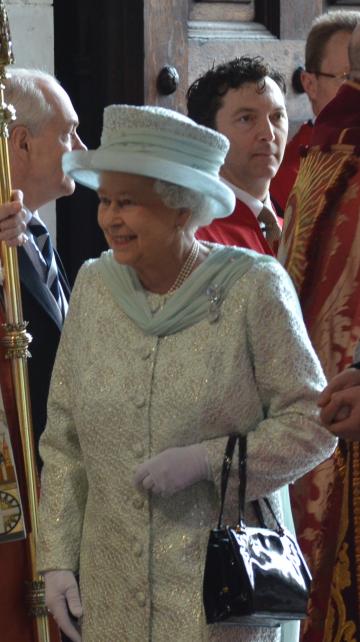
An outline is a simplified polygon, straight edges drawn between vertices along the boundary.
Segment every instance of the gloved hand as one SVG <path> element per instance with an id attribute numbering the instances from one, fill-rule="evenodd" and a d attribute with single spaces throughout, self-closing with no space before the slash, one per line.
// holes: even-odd
<path id="1" fill-rule="evenodd" d="M 169 496 L 190 486 L 199 481 L 211 479 L 211 473 L 206 448 L 201 444 L 195 444 L 190 446 L 182 447 L 170 448 L 160 453 L 141 464 L 136 471 L 133 484 L 146 490 L 150 490 L 154 493 Z"/>
<path id="2" fill-rule="evenodd" d="M 45 604 L 60 628 L 73 642 L 81 642 L 81 637 L 76 627 L 72 622 L 70 618 L 69 613 L 75 618 L 80 618 L 83 613 L 78 586 L 73 573 L 67 570 L 44 571 L 45 589 Z"/>

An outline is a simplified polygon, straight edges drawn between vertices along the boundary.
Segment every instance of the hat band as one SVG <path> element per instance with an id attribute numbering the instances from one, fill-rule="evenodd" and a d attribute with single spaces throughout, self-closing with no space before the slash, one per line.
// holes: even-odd
<path id="1" fill-rule="evenodd" d="M 139 133 L 134 134 L 112 137 L 111 141 L 103 137 L 101 146 L 97 151 L 105 152 L 105 151 L 122 153 L 126 152 L 151 156 L 174 162 L 210 173 L 214 176 L 218 176 L 219 167 L 224 163 L 224 152 L 219 150 L 215 153 L 213 152 L 210 160 L 208 146 L 201 145 L 199 141 L 187 141 L 185 142 L 181 139 L 175 141 L 173 136 L 170 138 L 160 132 L 156 137 Z"/>

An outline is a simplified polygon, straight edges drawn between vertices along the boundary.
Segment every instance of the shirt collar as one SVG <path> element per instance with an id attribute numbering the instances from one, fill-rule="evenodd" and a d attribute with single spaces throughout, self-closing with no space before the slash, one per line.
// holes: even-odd
<path id="1" fill-rule="evenodd" d="M 27 226 L 30 222 L 32 218 L 33 214 L 24 204 L 22 208 L 23 210 L 25 215 L 24 216 L 25 222 Z"/>
<path id="2" fill-rule="evenodd" d="M 24 204 L 22 209 L 23 209 L 25 213 L 25 221 L 28 226 L 33 216 L 40 223 L 46 227 L 44 222 L 40 217 L 38 210 L 33 211 L 32 213 Z"/>
<path id="3" fill-rule="evenodd" d="M 221 180 L 229 187 L 232 189 L 237 199 L 245 203 L 249 208 L 255 216 L 257 218 L 265 205 L 269 209 L 276 215 L 271 201 L 269 191 L 263 201 L 262 201 L 254 197 L 247 192 L 236 186 L 231 183 L 223 178 Z"/>

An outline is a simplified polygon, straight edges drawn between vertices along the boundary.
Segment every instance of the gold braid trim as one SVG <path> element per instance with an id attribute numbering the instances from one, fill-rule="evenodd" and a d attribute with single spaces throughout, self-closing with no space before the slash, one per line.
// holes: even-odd
<path id="1" fill-rule="evenodd" d="M 330 593 L 326 616 L 322 642 L 342 642 L 342 636 L 346 623 L 346 608 L 343 596 L 343 592 L 345 588 L 350 586 L 350 562 L 348 554 L 348 546 L 346 542 L 346 537 L 349 521 L 348 501 L 344 500 L 342 505 L 342 509 L 340 515 L 339 530 L 337 534 L 337 544 L 331 581 Z M 350 477 L 349 470 L 351 465 L 349 451 L 346 460 L 341 452 L 341 448 L 339 446 L 336 451 L 337 464 L 341 470 L 343 476 L 343 498 L 349 496 L 349 487 Z M 351 637 L 346 639 L 346 642 L 356 642 L 355 638 Z M 343 467 L 345 463 L 345 470 Z"/>
<path id="2" fill-rule="evenodd" d="M 336 450 L 336 462 L 344 483 L 343 494 L 344 498 L 340 520 L 335 565 L 331 585 L 331 589 L 322 642 L 358 642 L 356 636 L 358 632 L 355 622 L 348 619 L 346 605 L 342 594 L 346 588 L 351 588 L 351 577 L 355 575 L 357 604 L 360 604 L 360 442 L 342 442 L 347 448 L 347 457 L 339 446 Z M 350 567 L 349 546 L 346 540 L 346 536 L 349 525 L 349 514 L 350 504 L 348 500 L 350 496 L 350 486 L 353 500 L 351 508 L 354 526 L 355 572 L 353 573 Z"/>
<path id="3" fill-rule="evenodd" d="M 353 456 L 353 479 L 352 483 L 353 499 L 353 510 L 354 532 L 355 560 L 356 567 L 355 571 L 357 590 L 357 602 L 360 608 L 360 442 L 353 442 L 350 447 L 351 447 Z"/>
<path id="4" fill-rule="evenodd" d="M 341 478 L 343 483 L 345 482 L 345 478 L 347 470 L 348 451 L 347 447 L 344 451 L 343 445 L 347 442 L 343 442 L 340 440 L 339 444 L 336 449 L 334 455 L 335 467 L 339 474 Z"/>
<path id="5" fill-rule="evenodd" d="M 326 153 L 318 147 L 311 148 L 306 157 L 301 160 L 298 178 L 294 186 L 289 199 L 286 216 L 292 217 L 293 221 L 291 224 L 293 237 L 286 260 L 285 267 L 292 279 L 298 294 L 301 290 L 305 279 L 309 261 L 308 252 L 314 233 L 314 229 L 327 211 L 328 205 L 328 196 L 334 191 L 338 191 L 338 184 L 341 182 L 349 162 L 357 160 L 354 154 L 354 147 L 349 145 L 333 145 L 330 153 Z"/>
<path id="6" fill-rule="evenodd" d="M 345 137 L 349 130 L 349 128 L 345 128 L 347 129 L 342 130 L 341 134 L 340 134 L 338 142 L 339 144 L 343 143 L 343 141 Z"/>

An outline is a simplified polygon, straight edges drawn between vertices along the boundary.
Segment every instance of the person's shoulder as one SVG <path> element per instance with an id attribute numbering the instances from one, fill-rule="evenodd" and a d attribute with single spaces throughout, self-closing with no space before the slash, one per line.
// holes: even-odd
<path id="1" fill-rule="evenodd" d="M 287 275 L 284 269 L 276 258 L 266 254 L 261 253 L 251 249 L 234 246 L 223 246 L 212 244 L 222 262 L 229 263 L 233 270 L 241 276 L 246 274 L 248 279 L 261 278 L 263 280 L 270 279 L 270 275 L 277 280 L 285 275 L 287 279 Z"/>
<path id="2" fill-rule="evenodd" d="M 91 283 L 99 272 L 99 267 L 102 260 L 103 254 L 107 254 L 105 251 L 100 257 L 92 258 L 87 259 L 80 267 L 75 280 L 74 289 L 86 285 L 90 282 Z"/>
<path id="3" fill-rule="evenodd" d="M 207 242 L 206 245 L 211 248 L 212 254 L 216 254 L 217 258 L 223 262 L 228 261 L 231 263 L 235 263 L 247 261 L 249 265 L 256 266 L 260 269 L 262 267 L 279 263 L 276 258 L 267 254 L 246 247 L 242 247 L 235 245 L 224 245 L 212 242 Z"/>
<path id="4" fill-rule="evenodd" d="M 252 256 L 252 264 L 248 274 L 249 278 L 257 281 L 258 287 L 271 287 L 276 289 L 287 288 L 293 289 L 292 281 L 284 268 L 278 260 L 274 257 L 249 250 L 247 252 Z"/>
<path id="5" fill-rule="evenodd" d="M 246 300 L 248 313 L 251 315 L 271 315 L 271 309 L 277 315 L 280 309 L 282 315 L 285 310 L 293 316 L 301 317 L 301 311 L 298 297 L 291 279 L 286 271 L 277 259 L 273 257 L 264 256 L 260 255 L 253 263 L 253 264 L 246 274 L 245 289 L 242 293 Z"/>
<path id="6" fill-rule="evenodd" d="M 269 255 L 246 247 L 232 246 L 225 246 L 227 247 L 217 246 L 223 248 L 221 249 L 235 260 L 240 259 L 244 257 L 248 257 L 254 265 L 261 266 L 270 265 L 274 263 L 279 263 L 274 257 Z"/>
<path id="7" fill-rule="evenodd" d="M 101 253 L 100 257 L 91 258 L 87 259 L 82 265 L 79 272 L 91 273 L 99 271 L 99 267 L 105 260 L 105 262 L 111 259 L 113 253 L 109 250 Z"/>
<path id="8" fill-rule="evenodd" d="M 252 251 L 254 258 L 253 270 L 266 274 L 268 273 L 270 274 L 279 275 L 284 276 L 282 275 L 287 274 L 283 267 L 276 257 L 255 252 Z"/>
<path id="9" fill-rule="evenodd" d="M 307 121 L 302 123 L 292 138 L 291 137 L 290 143 L 295 142 L 298 144 L 306 144 L 310 141 L 313 130 L 314 124 L 312 120 Z"/>
<path id="10" fill-rule="evenodd" d="M 310 120 L 302 123 L 291 139 L 288 142 L 286 146 L 284 157 L 280 170 L 283 165 L 297 163 L 296 170 L 297 170 L 300 157 L 300 152 L 302 147 L 308 146 L 311 142 L 312 137 L 314 128 L 314 123 Z"/>

